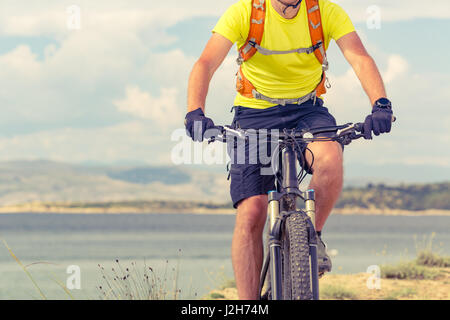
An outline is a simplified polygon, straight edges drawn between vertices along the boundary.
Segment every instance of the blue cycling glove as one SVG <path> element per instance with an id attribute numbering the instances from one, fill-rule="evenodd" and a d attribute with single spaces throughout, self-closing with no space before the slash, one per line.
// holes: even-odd
<path id="1" fill-rule="evenodd" d="M 188 136 L 191 137 L 193 141 L 199 141 L 199 142 L 203 141 L 206 130 L 210 129 L 215 127 L 214 123 L 211 119 L 206 117 L 203 112 L 201 108 L 195 110 L 187 113 L 185 119 L 185 125 L 186 131 Z"/>
<path id="2" fill-rule="evenodd" d="M 385 98 L 381 98 L 375 102 L 372 110 L 372 114 L 368 115 L 365 120 L 362 133 L 364 134 L 364 139 L 372 139 L 372 132 L 377 136 L 383 133 L 387 133 L 391 131 L 393 116 L 391 102 Z"/>

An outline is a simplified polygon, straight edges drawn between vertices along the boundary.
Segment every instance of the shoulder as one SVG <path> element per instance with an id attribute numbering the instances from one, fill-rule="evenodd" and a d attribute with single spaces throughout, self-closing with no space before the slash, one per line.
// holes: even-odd
<path id="1" fill-rule="evenodd" d="M 327 44 L 330 38 L 337 40 L 341 37 L 356 30 L 350 18 L 344 9 L 339 5 L 331 1 L 327 0 L 319 0 L 319 4 L 321 12 L 323 24 L 323 28 Z"/>
<path id="2" fill-rule="evenodd" d="M 252 4 L 253 0 L 240 0 L 236 2 L 229 7 L 228 11 L 232 11 L 241 13 L 249 13 L 251 12 Z M 271 0 L 267 0 L 265 1 L 269 1 Z"/>
<path id="3" fill-rule="evenodd" d="M 328 0 L 319 0 L 319 6 L 321 10 L 321 13 L 325 15 L 325 16 L 334 15 L 340 16 L 341 15 L 346 15 L 346 13 L 344 9 L 339 5 L 338 4 Z"/>
<path id="4" fill-rule="evenodd" d="M 230 6 L 223 15 L 222 18 L 230 20 L 236 22 L 234 23 L 240 22 L 240 24 L 244 23 L 250 19 L 252 4 L 252 0 L 239 0 Z"/>
<path id="5" fill-rule="evenodd" d="M 240 0 L 228 7 L 228 8 L 224 14 L 223 14 L 214 28 L 213 31 L 218 33 L 225 37 L 229 40 L 234 43 L 236 42 L 241 45 L 246 38 L 250 24 L 250 20 L 252 4 L 252 0 Z"/>

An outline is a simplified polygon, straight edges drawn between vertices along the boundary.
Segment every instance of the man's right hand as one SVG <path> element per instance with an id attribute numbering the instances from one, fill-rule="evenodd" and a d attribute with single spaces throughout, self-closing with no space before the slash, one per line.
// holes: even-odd
<path id="1" fill-rule="evenodd" d="M 185 119 L 185 124 L 187 135 L 192 138 L 193 141 L 199 141 L 199 142 L 203 141 L 206 130 L 210 129 L 215 127 L 214 123 L 211 119 L 206 117 L 203 112 L 201 108 L 195 110 L 187 113 Z"/>

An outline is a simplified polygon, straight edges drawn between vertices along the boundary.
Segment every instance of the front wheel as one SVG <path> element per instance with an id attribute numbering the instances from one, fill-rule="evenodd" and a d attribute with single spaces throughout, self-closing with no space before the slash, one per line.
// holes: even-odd
<path id="1" fill-rule="evenodd" d="M 294 213 L 287 217 L 284 224 L 284 229 L 282 243 L 282 252 L 283 288 L 283 300 L 311 300 L 312 296 L 310 276 L 310 267 L 309 250 L 308 233 L 306 217 L 299 213 Z"/>

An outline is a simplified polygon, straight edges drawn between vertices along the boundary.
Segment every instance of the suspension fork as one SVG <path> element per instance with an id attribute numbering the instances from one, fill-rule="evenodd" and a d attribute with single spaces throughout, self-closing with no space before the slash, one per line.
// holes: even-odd
<path id="1" fill-rule="evenodd" d="M 319 299 L 319 284 L 318 265 L 317 238 L 315 228 L 315 194 L 314 190 L 310 189 L 304 193 L 305 205 L 305 210 L 308 217 L 309 227 L 309 249 L 310 253 L 311 279 L 311 287 L 314 301 Z"/>
<path id="2" fill-rule="evenodd" d="M 281 256 L 281 237 L 280 228 L 279 224 L 281 223 L 280 214 L 280 198 L 279 200 L 281 194 L 275 191 L 269 192 L 269 203 L 268 207 L 269 225 L 269 263 L 271 282 L 272 300 L 280 300 L 282 299 Z"/>
<path id="3" fill-rule="evenodd" d="M 295 201 L 286 203 L 286 194 L 297 194 L 298 190 L 298 185 L 296 167 L 296 153 L 293 147 L 289 145 L 279 151 L 279 167 L 281 169 L 283 180 L 281 186 L 278 186 L 278 192 L 274 191 L 269 192 L 268 198 L 269 236 L 269 265 L 265 264 L 264 273 L 270 268 L 272 300 L 282 300 L 282 270 L 281 266 L 282 262 L 281 253 L 281 221 L 280 212 L 285 210 L 292 211 L 296 209 Z M 260 280 L 263 281 L 263 275 Z"/>

